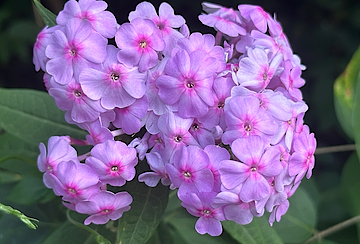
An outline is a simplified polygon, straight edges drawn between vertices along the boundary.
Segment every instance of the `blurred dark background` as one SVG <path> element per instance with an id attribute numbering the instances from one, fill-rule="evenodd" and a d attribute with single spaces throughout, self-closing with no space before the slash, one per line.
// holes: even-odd
<path id="1" fill-rule="evenodd" d="M 243 2 L 228 0 L 216 0 L 212 2 L 228 7 L 237 8 L 237 4 L 254 4 L 262 6 L 265 10 L 271 14 L 275 13 L 278 20 L 282 25 L 294 52 L 300 56 L 303 64 L 307 66 L 307 70 L 302 73 L 306 83 L 302 90 L 304 99 L 309 106 L 309 110 L 305 117 L 305 122 L 315 134 L 319 147 L 354 143 L 346 137 L 337 121 L 333 104 L 333 84 L 335 79 L 344 69 L 360 42 L 360 0 L 284 0 L 280 1 L 250 0 Z M 35 41 L 37 33 L 42 29 L 44 24 L 34 8 L 31 0 L 2 0 L 0 6 L 0 87 L 13 88 L 29 88 L 43 90 L 42 73 L 35 72 L 32 62 L 32 47 Z M 346 217 L 347 213 L 342 210 L 338 197 L 331 199 L 332 193 L 339 183 L 342 168 L 349 154 L 349 152 L 317 156 L 313 179 L 318 190 L 324 196 L 328 195 L 329 199 L 320 199 L 320 205 L 324 204 L 326 211 L 335 211 L 335 216 L 319 216 L 320 229 L 336 222 Z M 203 33 L 215 33 L 213 29 L 203 26 L 197 16 L 202 12 L 200 0 L 169 0 L 176 13 L 182 15 L 186 20 L 191 32 L 199 31 Z M 117 19 L 119 24 L 126 22 L 128 13 L 134 10 L 139 1 L 121 0 L 108 0 L 109 10 L 113 12 Z M 43 4 L 56 14 L 63 8 L 64 0 L 42 0 Z M 152 2 L 157 10 L 161 1 L 156 0 Z"/>

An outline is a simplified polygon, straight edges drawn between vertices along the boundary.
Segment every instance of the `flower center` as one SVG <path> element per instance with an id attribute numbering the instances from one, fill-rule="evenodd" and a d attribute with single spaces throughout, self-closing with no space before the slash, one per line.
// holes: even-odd
<path id="1" fill-rule="evenodd" d="M 192 126 L 193 130 L 196 131 L 199 129 L 199 125 L 196 123 L 195 122 Z"/>
<path id="2" fill-rule="evenodd" d="M 101 211 L 101 214 L 107 214 L 111 211 L 109 209 L 105 209 Z"/>
<path id="3" fill-rule="evenodd" d="M 190 79 L 187 79 L 185 83 L 187 88 L 191 88 L 190 89 L 194 87 L 195 85 L 194 80 Z"/>
<path id="4" fill-rule="evenodd" d="M 50 166 L 50 164 L 47 168 L 48 172 L 53 173 L 53 167 Z"/>
<path id="5" fill-rule="evenodd" d="M 182 139 L 181 135 L 177 135 L 174 137 L 174 141 L 178 143 L 182 141 Z"/>
<path id="6" fill-rule="evenodd" d="M 268 78 L 268 73 L 266 71 L 263 75 L 263 80 L 266 81 L 269 77 Z"/>
<path id="7" fill-rule="evenodd" d="M 191 173 L 188 171 L 184 171 L 183 174 L 184 177 L 187 178 L 191 178 Z"/>
<path id="8" fill-rule="evenodd" d="M 115 165 L 111 167 L 111 171 L 116 172 L 120 169 L 119 168 L 117 165 Z"/>
<path id="9" fill-rule="evenodd" d="M 165 24 L 163 22 L 159 22 L 157 25 L 157 27 L 161 30 L 163 30 L 165 28 Z"/>
<path id="10" fill-rule="evenodd" d="M 257 167 L 256 166 L 252 166 L 250 169 L 251 172 L 253 172 L 257 171 Z"/>
<path id="11" fill-rule="evenodd" d="M 280 160 L 281 162 L 285 160 L 284 156 L 281 152 L 280 156 Z"/>
<path id="12" fill-rule="evenodd" d="M 252 131 L 252 126 L 250 122 L 248 121 L 246 121 L 243 126 L 246 132 L 248 133 Z"/>
<path id="13" fill-rule="evenodd" d="M 111 73 L 110 77 L 113 82 L 117 82 L 115 81 L 119 80 L 120 76 L 118 73 L 113 73 L 115 72 Z"/>
<path id="14" fill-rule="evenodd" d="M 76 194 L 76 190 L 72 188 L 70 188 L 69 187 L 68 192 L 72 194 Z"/>
<path id="15" fill-rule="evenodd" d="M 208 216 L 211 214 L 211 211 L 206 209 L 204 210 L 202 210 L 202 214 Z"/>
<path id="16" fill-rule="evenodd" d="M 154 140 L 156 141 L 154 142 L 158 143 L 162 143 L 163 142 L 161 138 L 158 138 Z"/>
<path id="17" fill-rule="evenodd" d="M 75 56 L 77 52 L 76 48 L 72 47 L 69 49 L 69 53 L 73 58 Z"/>
<path id="18" fill-rule="evenodd" d="M 139 42 L 139 46 L 144 49 L 145 48 L 147 47 L 147 43 L 146 40 L 142 40 Z"/>
<path id="19" fill-rule="evenodd" d="M 217 106 L 218 106 L 219 109 L 223 109 L 225 105 L 224 101 L 219 101 Z"/>
<path id="20" fill-rule="evenodd" d="M 80 90 L 76 89 L 74 89 L 73 92 L 74 96 L 79 98 L 80 97 L 82 96 L 82 92 Z"/>

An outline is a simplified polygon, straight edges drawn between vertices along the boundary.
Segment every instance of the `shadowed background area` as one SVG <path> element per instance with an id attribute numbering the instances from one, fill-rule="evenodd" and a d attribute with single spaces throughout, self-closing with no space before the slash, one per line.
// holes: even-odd
<path id="1" fill-rule="evenodd" d="M 253 4 L 262 6 L 270 14 L 276 14 L 276 18 L 282 25 L 294 52 L 299 55 L 303 64 L 308 67 L 303 73 L 302 77 L 306 80 L 306 84 L 302 89 L 305 102 L 310 106 L 305 118 L 305 122 L 315 134 L 319 147 L 353 143 L 345 135 L 336 119 L 333 103 L 333 83 L 337 76 L 344 70 L 352 55 L 359 45 L 360 33 L 360 2 L 355 0 L 308 0 L 298 1 L 292 0 L 284 1 L 251 1 L 242 2 L 227 0 L 216 0 L 212 2 L 228 7 L 236 8 L 238 4 Z M 42 73 L 35 72 L 32 62 L 32 49 L 37 33 L 44 27 L 41 19 L 34 9 L 30 0 L 5 0 L 0 3 L 0 87 L 11 88 L 29 88 L 41 90 L 45 90 L 42 81 Z M 339 184 L 341 170 L 350 153 L 338 153 L 317 156 L 313 179 L 321 195 L 319 210 L 318 229 L 323 229 L 344 219 L 348 218 L 348 213 L 341 206 L 341 199 L 330 193 Z M 216 34 L 214 30 L 202 25 L 197 16 L 202 13 L 201 0 L 172 0 L 167 2 L 174 8 L 176 14 L 182 15 L 186 20 L 191 32 L 199 32 Z M 113 12 L 119 24 L 126 22 L 129 12 L 134 10 L 139 1 L 120 0 L 108 0 L 109 10 Z M 56 14 L 63 8 L 64 0 L 42 0 L 43 5 Z M 356 227 L 345 230 L 348 235 L 352 236 Z M 161 1 L 151 1 L 157 10 Z"/>

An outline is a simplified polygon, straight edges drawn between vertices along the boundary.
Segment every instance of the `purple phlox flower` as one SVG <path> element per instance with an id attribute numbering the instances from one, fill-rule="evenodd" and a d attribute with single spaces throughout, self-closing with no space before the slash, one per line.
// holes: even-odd
<path id="1" fill-rule="evenodd" d="M 220 72 L 216 78 L 222 77 L 227 78 L 231 78 L 233 84 L 236 85 L 238 84 L 236 83 L 237 79 L 236 74 L 239 68 L 239 62 L 237 58 L 233 58 L 235 59 L 230 60 L 230 62 L 226 63 L 225 69 L 221 72 Z"/>
<path id="2" fill-rule="evenodd" d="M 165 104 L 160 98 L 158 94 L 159 90 L 156 85 L 155 83 L 157 78 L 161 76 L 163 74 L 165 66 L 167 62 L 168 58 L 164 58 L 158 65 L 148 71 L 147 79 L 146 84 L 146 95 L 148 99 L 149 103 L 149 107 L 148 109 L 153 111 L 155 115 L 160 115 L 165 113 L 169 110 L 168 105 Z"/>
<path id="3" fill-rule="evenodd" d="M 225 40 L 223 44 L 224 48 L 225 60 L 225 62 L 229 62 L 232 58 L 234 53 L 234 44 L 230 44 Z"/>
<path id="4" fill-rule="evenodd" d="M 272 226 L 276 219 L 277 223 L 278 222 L 281 220 L 281 216 L 285 214 L 287 211 L 289 207 L 289 202 L 287 199 L 293 195 L 300 184 L 301 181 L 300 181 L 294 185 L 292 184 L 285 186 L 284 190 L 284 194 L 285 192 L 287 198 L 277 205 L 275 206 L 270 215 L 269 220 L 270 225 Z"/>
<path id="5" fill-rule="evenodd" d="M 222 226 L 220 221 L 224 221 L 225 219 L 224 214 L 221 207 L 216 208 L 211 206 L 211 203 L 216 194 L 215 192 L 207 192 L 193 193 L 190 192 L 180 197 L 182 201 L 181 205 L 186 208 L 189 213 L 196 217 L 199 217 L 195 225 L 195 229 L 199 234 L 203 234 L 207 233 L 211 236 L 219 236 L 222 232 Z"/>
<path id="6" fill-rule="evenodd" d="M 291 62 L 293 66 L 293 67 L 298 66 L 299 66 L 301 70 L 306 70 L 306 66 L 302 64 L 301 65 L 301 60 L 299 56 L 295 54 L 294 53 L 291 59 Z"/>
<path id="7" fill-rule="evenodd" d="M 101 113 L 100 114 L 98 120 L 100 120 L 103 127 L 108 128 L 110 127 L 110 122 L 112 122 L 115 118 L 115 112 L 112 110 L 106 110 L 105 112 Z M 71 114 L 67 113 L 65 113 L 65 119 L 67 123 L 71 124 L 75 124 L 81 128 L 87 131 L 89 122 L 79 123 L 75 122 L 71 117 Z"/>
<path id="8" fill-rule="evenodd" d="M 293 141 L 293 137 L 295 129 L 297 117 L 301 114 L 305 113 L 307 111 L 308 107 L 303 101 L 295 102 L 291 100 L 288 100 L 291 105 L 290 112 L 291 110 L 292 116 L 289 120 L 285 121 L 283 121 L 279 124 L 279 128 L 278 133 L 274 135 L 274 137 L 272 141 L 273 144 L 277 144 L 284 136 L 285 134 L 285 144 L 289 151 L 291 147 Z"/>
<path id="9" fill-rule="evenodd" d="M 160 116 L 155 114 L 153 111 L 148 111 L 145 116 L 144 119 L 145 123 L 145 127 L 147 131 L 151 134 L 157 134 L 161 131 L 160 130 L 158 127 L 158 120 Z"/>
<path id="10" fill-rule="evenodd" d="M 254 46 L 254 38 L 250 35 L 252 34 L 248 33 L 247 34 L 243 36 L 239 36 L 238 38 L 233 38 L 235 39 L 230 40 L 230 44 L 234 44 L 235 46 L 236 51 L 240 53 L 241 54 L 246 53 L 247 49 L 249 48 L 253 48 Z"/>
<path id="11" fill-rule="evenodd" d="M 146 96 L 143 97 L 139 99 L 138 99 L 132 104 L 126 107 L 122 108 L 116 108 L 114 109 L 116 116 L 115 120 L 113 121 L 113 125 L 117 127 L 118 128 L 122 128 L 123 130 L 126 134 L 130 134 L 137 133 L 141 128 L 144 124 L 142 123 L 145 121 L 141 120 L 145 117 L 147 110 L 148 106 L 148 102 Z"/>
<path id="12" fill-rule="evenodd" d="M 238 96 L 227 99 L 225 106 L 225 119 L 227 128 L 222 137 L 223 143 L 227 144 L 231 144 L 235 140 L 239 138 L 247 138 L 256 135 L 260 136 L 264 140 L 270 142 L 272 137 L 278 131 L 278 126 L 274 119 L 263 109 L 260 107 L 260 103 L 259 99 L 253 96 Z"/>
<path id="13" fill-rule="evenodd" d="M 251 35 L 254 39 L 254 40 L 253 44 L 256 46 L 260 46 L 266 49 L 270 49 L 268 50 L 274 55 L 278 53 L 282 53 L 284 60 L 286 60 L 291 59 L 293 54 L 291 49 L 283 39 L 277 37 L 273 37 L 256 30 L 251 31 Z"/>
<path id="14" fill-rule="evenodd" d="M 267 201 L 265 207 L 268 212 L 272 212 L 274 208 L 274 207 L 279 205 L 285 201 L 287 200 L 287 195 L 285 191 L 280 192 L 276 191 L 274 187 L 272 185 L 271 187 L 271 193 L 268 200 Z"/>
<path id="15" fill-rule="evenodd" d="M 47 146 L 49 150 L 46 150 L 46 146 L 41 142 L 39 145 L 40 153 L 37 159 L 37 164 L 40 171 L 44 172 L 43 179 L 45 185 L 49 188 L 53 188 L 53 183 L 51 175 L 57 176 L 57 166 L 60 162 L 64 161 L 77 160 L 77 153 L 75 149 L 70 145 L 70 136 L 53 136 L 49 138 Z"/>
<path id="16" fill-rule="evenodd" d="M 189 27 L 185 24 L 184 24 L 180 27 L 179 32 L 186 38 L 188 38 L 190 36 L 190 32 Z"/>
<path id="17" fill-rule="evenodd" d="M 159 153 L 155 152 L 151 152 L 146 154 L 147 163 L 149 164 L 150 168 L 153 172 L 146 172 L 139 175 L 138 179 L 140 182 L 144 182 L 147 186 L 151 187 L 155 187 L 161 179 L 161 183 L 166 186 L 170 185 L 171 183 L 167 172 L 165 166 L 167 163 L 161 156 Z"/>
<path id="18" fill-rule="evenodd" d="M 153 21 L 148 19 L 136 18 L 129 23 L 125 23 L 120 26 L 115 36 L 115 40 L 117 45 L 120 49 L 117 56 L 119 61 L 130 67 L 138 66 L 140 72 L 144 72 L 150 68 L 154 67 L 159 61 L 158 54 L 157 52 L 161 51 L 165 48 L 165 44 L 161 36 L 160 30 L 156 26 Z"/>
<path id="19" fill-rule="evenodd" d="M 204 115 L 208 112 L 208 108 L 213 105 L 214 101 L 212 95 L 212 89 L 214 74 L 218 68 L 216 65 L 215 59 L 211 57 L 202 50 L 195 51 L 189 54 L 184 50 L 179 50 L 174 57 L 170 58 L 165 67 L 164 74 L 159 77 L 156 81 L 156 85 L 159 89 L 159 97 L 167 104 L 174 104 L 178 102 L 178 112 L 180 116 L 184 118 L 195 117 L 200 117 Z"/>
<path id="20" fill-rule="evenodd" d="M 197 32 L 190 34 L 189 38 L 183 38 L 177 41 L 177 46 L 173 51 L 172 56 L 174 56 L 174 53 L 182 49 L 186 50 L 189 54 L 195 51 L 200 50 L 204 51 L 211 57 L 215 58 L 217 60 L 211 62 L 217 62 L 212 66 L 216 65 L 217 67 L 217 72 L 222 72 L 225 67 L 225 56 L 224 49 L 220 46 L 215 45 L 215 39 L 213 35 L 209 34 L 202 34 Z"/>
<path id="21" fill-rule="evenodd" d="M 52 83 L 56 83 L 57 84 L 54 80 L 54 79 L 50 74 L 46 73 L 44 73 L 43 78 L 44 85 L 46 89 L 47 92 L 52 86 Z"/>
<path id="22" fill-rule="evenodd" d="M 138 162 L 138 158 L 136 156 L 136 149 L 129 147 L 124 143 L 119 141 L 108 140 L 100 144 L 94 146 L 91 151 L 91 156 L 86 159 L 86 164 L 92 168 L 96 172 L 97 172 L 102 183 L 107 183 L 114 186 L 122 186 L 128 181 L 132 180 L 135 175 L 135 166 Z"/>
<path id="23" fill-rule="evenodd" d="M 285 41 L 285 42 L 287 46 L 290 46 L 284 33 L 281 25 L 277 20 L 276 18 L 276 14 L 274 12 L 274 16 L 273 18 L 268 20 L 268 24 L 269 30 L 270 35 L 274 37 L 280 38 Z"/>
<path id="24" fill-rule="evenodd" d="M 224 216 L 226 220 L 231 220 L 239 224 L 244 225 L 248 224 L 252 221 L 254 216 L 252 213 L 250 204 L 244 202 L 238 197 L 242 187 L 242 183 L 240 185 L 230 190 L 226 190 L 219 193 L 212 201 L 211 205 L 216 208 L 223 207 Z"/>
<path id="25" fill-rule="evenodd" d="M 101 191 L 88 199 L 80 202 L 76 204 L 76 211 L 80 213 L 92 215 L 85 219 L 84 224 L 89 225 L 90 223 L 99 224 L 106 224 L 110 220 L 116 220 L 120 218 L 123 214 L 123 212 L 130 210 L 130 205 L 133 199 L 129 193 L 125 192 L 119 192 L 115 194 L 111 192 L 107 191 Z"/>
<path id="26" fill-rule="evenodd" d="M 212 129 L 212 133 L 215 140 L 215 144 L 219 144 L 221 143 L 221 139 L 223 134 L 223 129 L 218 125 L 217 125 Z"/>
<path id="27" fill-rule="evenodd" d="M 224 108 L 225 104 L 225 99 L 229 97 L 231 89 L 235 84 L 229 76 L 224 77 L 220 77 L 215 78 L 213 86 L 214 100 L 214 105 L 210 107 L 208 112 L 204 116 L 199 118 L 199 121 L 208 129 L 214 128 L 216 125 L 220 125 L 220 126 L 224 131 L 226 127 L 225 120 Z"/>
<path id="28" fill-rule="evenodd" d="M 189 130 L 193 122 L 193 119 L 187 119 L 181 118 L 177 113 L 168 112 L 168 113 L 161 115 L 158 121 L 158 126 L 160 130 L 161 138 L 165 146 L 165 150 L 168 152 L 169 158 L 177 148 L 178 149 L 183 145 L 194 145 L 198 146 L 198 143 L 190 133 Z"/>
<path id="29" fill-rule="evenodd" d="M 113 140 L 114 138 L 113 134 L 112 134 L 108 128 L 103 126 L 101 122 L 101 119 L 98 119 L 93 122 L 84 124 L 84 126 L 89 133 L 89 135 L 86 135 L 86 139 L 89 144 L 94 145 L 104 142 L 107 140 Z"/>
<path id="30" fill-rule="evenodd" d="M 70 115 L 71 119 L 77 123 L 92 122 L 99 118 L 100 113 L 107 111 L 100 105 L 100 100 L 93 100 L 88 97 L 83 91 L 78 83 L 72 78 L 69 83 L 60 87 L 54 88 L 49 88 L 49 94 L 54 98 L 55 102 L 60 109 L 65 111 Z"/>
<path id="31" fill-rule="evenodd" d="M 35 42 L 33 50 L 33 62 L 35 66 L 35 70 L 38 71 L 41 69 L 45 72 L 46 70 L 46 63 L 48 59 L 48 58 L 45 54 L 46 47 L 51 43 L 52 39 L 51 34 L 56 30 L 61 29 L 61 27 L 60 26 L 56 26 L 48 28 L 48 26 L 46 26 L 38 35 Z"/>
<path id="32" fill-rule="evenodd" d="M 310 130 L 308 126 L 304 124 L 304 117 L 305 113 L 300 113 L 297 118 L 295 128 L 294 139 L 296 139 L 298 135 L 299 134 L 303 131 L 306 131 L 307 134 L 311 133 L 310 132 Z"/>
<path id="33" fill-rule="evenodd" d="M 45 72 L 43 78 L 44 84 L 47 91 L 48 91 L 52 88 L 60 88 L 60 89 L 64 87 L 64 86 L 60 84 L 55 81 L 54 77 L 49 74 Z"/>
<path id="34" fill-rule="evenodd" d="M 213 28 L 217 31 L 219 31 L 231 37 L 236 37 L 240 34 L 241 35 L 245 35 L 246 31 L 242 25 L 241 21 L 239 17 L 238 12 L 231 8 L 228 8 L 213 4 L 206 3 L 202 3 L 203 10 L 209 14 L 202 14 L 198 17 L 201 22 L 205 25 Z"/>
<path id="35" fill-rule="evenodd" d="M 50 59 L 46 65 L 46 72 L 54 76 L 56 82 L 62 84 L 66 84 L 70 82 L 73 74 L 76 80 L 82 69 L 91 66 L 95 64 L 99 64 L 105 60 L 106 56 L 106 51 L 107 39 L 95 32 L 93 32 L 90 22 L 77 19 L 72 19 L 66 24 L 64 31 L 56 30 L 52 35 L 52 42 L 47 47 L 45 52 L 47 57 Z"/>
<path id="36" fill-rule="evenodd" d="M 267 31 L 268 24 L 273 24 L 271 23 L 272 19 L 271 16 L 266 12 L 259 6 L 242 4 L 242 5 L 237 6 L 240 12 L 242 17 L 246 19 L 251 20 L 257 29 L 264 33 Z"/>
<path id="37" fill-rule="evenodd" d="M 188 192 L 209 192 L 212 190 L 214 183 L 214 177 L 210 169 L 207 167 L 209 163 L 209 158 L 205 151 L 200 148 L 196 146 L 187 146 L 183 145 L 179 150 L 175 151 L 170 161 L 172 163 L 166 165 L 166 170 L 168 174 L 171 181 L 171 189 L 179 188 L 178 192 L 178 196 L 184 195 Z"/>
<path id="38" fill-rule="evenodd" d="M 101 113 L 100 114 L 97 120 L 99 120 L 102 127 L 109 128 L 111 127 L 110 123 L 115 119 L 115 114 L 113 110 L 106 110 L 105 112 Z M 65 120 L 70 124 L 75 124 L 82 129 L 87 130 L 88 130 L 89 126 L 92 122 L 90 122 L 78 123 L 72 120 L 71 115 L 70 117 L 68 113 L 65 113 Z M 113 134 L 113 136 L 117 136 L 115 135 Z"/>
<path id="39" fill-rule="evenodd" d="M 145 132 L 144 136 L 141 138 L 136 138 L 131 141 L 128 146 L 131 147 L 135 148 L 138 154 L 138 156 L 140 160 L 144 160 L 144 159 L 149 148 L 148 143 L 149 137 L 150 139 L 151 134 L 148 133 L 150 132 Z"/>
<path id="40" fill-rule="evenodd" d="M 151 3 L 147 2 L 140 2 L 136 7 L 135 11 L 130 12 L 129 17 L 129 21 L 132 22 L 135 18 L 149 19 L 153 21 L 159 30 L 165 42 L 165 48 L 163 52 L 166 56 L 170 55 L 171 51 L 176 44 L 176 41 L 184 36 L 173 28 L 179 28 L 185 24 L 185 19 L 179 15 L 175 15 L 172 7 L 166 2 L 162 2 L 159 7 L 159 14 L 158 16 L 154 7 Z"/>
<path id="41" fill-rule="evenodd" d="M 146 84 L 145 86 L 146 77 L 146 73 L 140 73 L 136 67 L 129 68 L 126 66 L 118 62 L 117 57 L 118 50 L 115 46 L 109 45 L 107 47 L 107 58 L 104 62 L 101 69 L 95 69 L 91 68 L 83 69 L 79 77 L 79 81 L 83 90 L 91 99 L 98 100 L 100 99 L 102 106 L 107 109 L 112 109 L 115 107 L 124 108 L 134 103 L 136 99 L 143 97 L 146 91 Z"/>
<path id="42" fill-rule="evenodd" d="M 239 69 L 237 73 L 237 79 L 236 83 L 249 89 L 257 92 L 261 91 L 266 88 L 273 76 L 283 69 L 279 66 L 283 59 L 283 55 L 281 53 L 277 54 L 270 60 L 267 53 L 263 49 L 259 48 L 253 48 L 255 49 L 248 48 L 247 53 L 248 57 L 242 58 L 239 63 Z"/>
<path id="43" fill-rule="evenodd" d="M 150 136 L 148 140 L 148 145 L 150 149 L 151 147 L 151 152 L 157 152 L 162 155 L 163 160 L 164 158 L 164 154 L 166 151 L 165 147 L 165 143 L 163 140 L 161 136 L 161 133 L 157 133 L 159 134 L 154 134 Z M 169 158 L 165 159 L 168 160 Z"/>
<path id="44" fill-rule="evenodd" d="M 89 166 L 79 162 L 80 161 L 69 160 L 71 161 L 63 161 L 57 165 L 57 171 L 58 175 L 53 177 L 54 181 L 54 187 L 53 189 L 56 195 L 63 196 L 63 201 L 76 202 L 87 199 L 92 195 L 100 192 L 99 178 L 97 173 L 94 172 Z"/>
<path id="45" fill-rule="evenodd" d="M 265 144 L 260 136 L 252 136 L 246 139 L 242 138 L 238 139 L 233 142 L 231 147 L 233 154 L 241 161 L 226 160 L 222 161 L 219 170 L 224 187 L 231 189 L 243 183 L 243 186 L 239 195 L 240 199 L 245 202 L 258 201 L 268 197 L 270 193 L 270 185 L 267 179 L 279 174 L 283 168 L 280 161 L 279 150 L 274 147 L 269 147 L 265 148 Z"/>
<path id="46" fill-rule="evenodd" d="M 257 96 L 260 101 L 261 107 L 262 108 L 266 111 L 273 117 L 278 120 L 283 121 L 287 121 L 292 118 L 291 105 L 291 100 L 287 99 L 281 92 L 275 92 L 271 90 L 265 89 L 263 92 L 258 94 Z"/>
<path id="47" fill-rule="evenodd" d="M 302 101 L 302 95 L 300 90 L 298 89 L 301 87 L 305 84 L 305 79 L 301 78 L 301 74 L 302 72 L 300 66 L 295 66 L 294 68 L 290 61 L 286 61 L 285 64 L 284 72 L 282 74 L 280 78 L 282 82 L 288 91 L 291 96 L 298 101 Z"/>
<path id="48" fill-rule="evenodd" d="M 221 183 L 220 174 L 218 170 L 220 165 L 223 160 L 228 160 L 230 159 L 230 155 L 228 151 L 224 148 L 214 145 L 209 145 L 204 148 L 204 150 L 207 154 L 210 160 L 208 166 L 207 166 L 211 171 L 214 176 L 214 186 L 212 191 L 219 192 L 220 192 Z"/>
<path id="49" fill-rule="evenodd" d="M 293 144 L 293 152 L 290 157 L 289 162 L 289 172 L 290 176 L 296 176 L 295 183 L 299 182 L 303 178 L 305 174 L 308 179 L 312 176 L 312 171 L 315 162 L 314 153 L 316 149 L 316 140 L 313 133 L 308 134 L 308 131 L 302 131 L 294 141 Z"/>
<path id="50" fill-rule="evenodd" d="M 274 90 L 266 89 L 259 93 L 250 90 L 244 87 L 240 86 L 235 86 L 231 91 L 231 97 L 240 96 L 245 96 L 250 95 L 258 98 L 260 102 L 260 107 L 266 111 L 270 115 L 276 119 L 280 121 L 286 121 L 290 120 L 292 116 L 291 109 L 291 100 L 287 99 L 282 93 L 278 91 L 274 92 Z"/>
<path id="51" fill-rule="evenodd" d="M 204 148 L 208 145 L 214 145 L 215 143 L 215 139 L 213 135 L 212 131 L 206 128 L 196 119 L 194 119 L 189 131 L 191 135 L 195 138 L 201 147 Z"/>
<path id="52" fill-rule="evenodd" d="M 294 176 L 290 176 L 289 173 L 289 161 L 290 155 L 289 150 L 285 145 L 285 141 L 283 140 L 278 144 L 274 146 L 279 149 L 280 153 L 280 161 L 282 165 L 283 169 L 280 173 L 280 174 L 274 177 L 274 180 L 272 184 L 273 184 L 277 192 L 281 192 L 284 190 L 284 186 L 288 185 L 292 183 L 294 179 Z"/>
<path id="53" fill-rule="evenodd" d="M 113 38 L 116 32 L 117 28 L 117 23 L 116 19 L 112 13 L 104 10 L 107 8 L 107 4 L 105 1 L 87 0 L 79 0 L 78 2 L 74 0 L 70 0 L 64 4 L 64 10 L 60 11 L 55 21 L 60 25 L 66 25 L 68 21 L 74 18 L 79 19 L 83 21 L 89 21 L 91 24 L 93 29 L 99 33 L 106 38 Z"/>
<path id="54" fill-rule="evenodd" d="M 202 3 L 201 3 L 203 11 L 209 14 L 212 13 L 214 13 L 223 8 L 224 8 L 223 6 L 216 4 L 208 2 L 204 2 Z"/>

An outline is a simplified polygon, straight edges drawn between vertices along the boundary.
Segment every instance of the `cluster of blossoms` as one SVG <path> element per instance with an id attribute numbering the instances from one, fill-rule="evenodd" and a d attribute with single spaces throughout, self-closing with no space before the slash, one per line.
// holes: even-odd
<path id="1" fill-rule="evenodd" d="M 251 5 L 239 5 L 236 10 L 209 3 L 203 3 L 204 14 L 198 16 L 202 23 L 215 29 L 216 35 L 196 33 L 191 33 L 182 16 L 176 15 L 169 3 L 161 3 L 158 13 L 150 2 L 141 2 L 129 15 L 129 22 L 119 25 L 104 1 L 88 0 L 69 0 L 57 17 L 57 25 L 40 31 L 34 49 L 34 63 L 37 70 L 43 69 L 45 86 L 59 108 L 66 111 L 65 116 L 68 123 L 75 124 L 89 133 L 84 141 L 64 136 L 50 138 L 47 147 L 41 142 L 38 166 L 43 173 L 46 186 L 53 189 L 56 195 L 62 196 L 64 205 L 73 210 L 90 215 L 84 223 L 102 224 L 120 218 L 124 211 L 129 210 L 132 198 L 128 192 L 113 193 L 107 190 L 107 185 L 119 187 L 136 177 L 135 167 L 139 159 L 147 162 L 152 172 L 142 172 L 137 179 L 152 188 L 160 182 L 172 189 L 178 189 L 177 195 L 189 213 L 199 218 L 195 227 L 200 234 L 220 235 L 222 231 L 221 221 L 232 220 L 243 225 L 264 214 L 265 210 L 271 213 L 269 222 L 279 221 L 289 206 L 288 198 L 293 195 L 304 176 L 310 178 L 314 164 L 315 138 L 303 121 L 304 114 L 308 108 L 299 89 L 306 82 L 301 77 L 303 67 L 298 56 L 294 55 L 279 23 L 260 7 Z M 94 145 L 88 154 L 79 156 L 71 144 Z M 140 136 L 126 143 L 117 139 L 123 134 Z M 113 39 L 117 46 L 109 44 L 109 39 Z"/>

